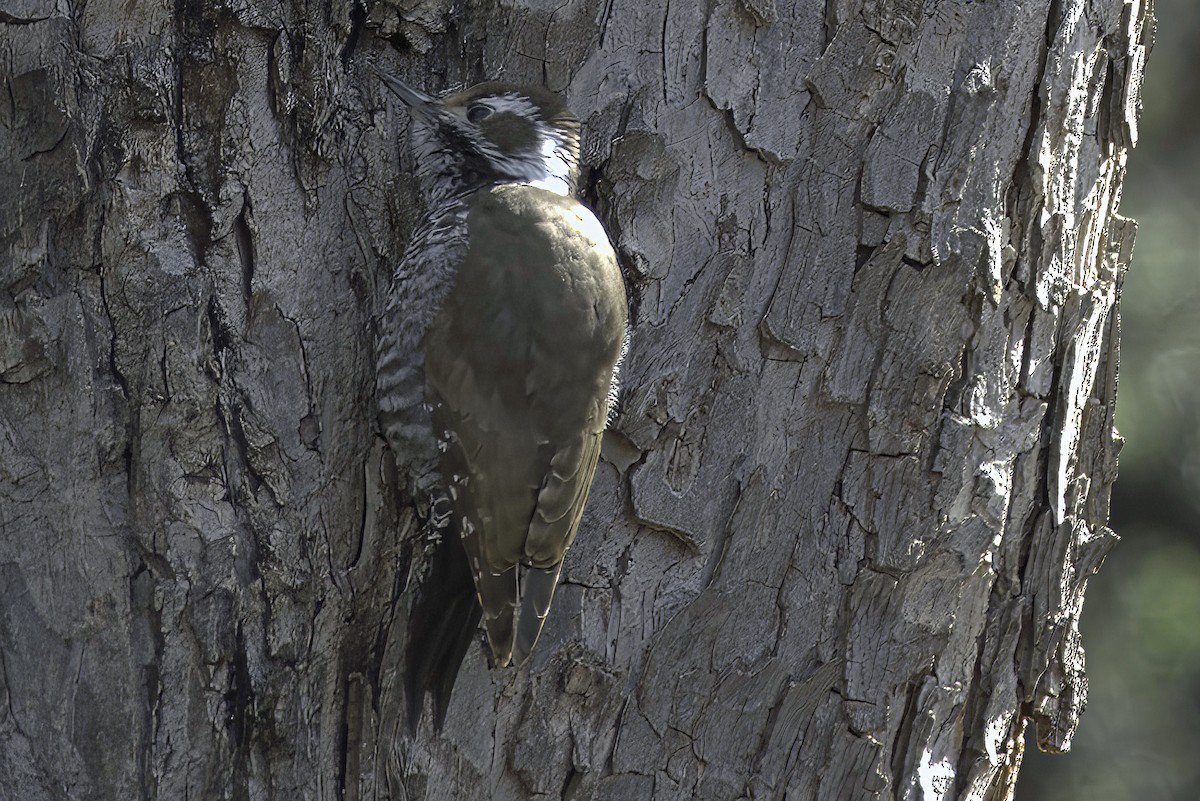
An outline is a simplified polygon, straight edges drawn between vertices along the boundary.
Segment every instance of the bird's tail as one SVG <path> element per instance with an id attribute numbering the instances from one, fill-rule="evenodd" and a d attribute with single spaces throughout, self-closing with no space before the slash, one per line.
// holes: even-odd
<path id="1" fill-rule="evenodd" d="M 467 558 L 459 537 L 452 529 L 446 528 L 434 552 L 427 576 L 418 593 L 409 617 L 405 685 L 410 736 L 415 736 L 423 711 L 426 693 L 432 696 L 435 727 L 440 730 L 444 722 L 453 688 L 462 662 L 476 633 L 482 611 L 476 596 L 476 590 Z"/>
<path id="2" fill-rule="evenodd" d="M 491 573 L 485 570 L 476 575 L 481 598 L 487 599 L 483 612 L 483 619 L 493 657 L 494 666 L 500 668 L 508 666 L 511 660 L 514 640 L 514 615 L 518 600 L 518 569 L 515 565 L 498 573 Z"/>
<path id="3" fill-rule="evenodd" d="M 538 639 L 548 612 L 558 580 L 562 565 L 562 561 L 548 568 L 528 567 L 522 580 L 520 610 L 513 652 L 513 661 L 519 665 L 527 659 Z"/>

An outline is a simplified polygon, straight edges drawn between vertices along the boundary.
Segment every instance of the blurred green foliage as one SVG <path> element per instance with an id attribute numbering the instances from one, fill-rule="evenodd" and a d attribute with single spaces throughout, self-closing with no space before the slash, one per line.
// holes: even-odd
<path id="1" fill-rule="evenodd" d="M 1121 212 L 1140 222 L 1135 252 L 1121 299 L 1122 333 L 1117 425 L 1126 440 L 1112 502 L 1112 526 L 1122 538 L 1088 588 L 1081 625 L 1090 680 L 1089 703 L 1070 754 L 1051 757 L 1037 753 L 1030 737 L 1017 791 L 1018 801 L 1197 801 L 1200 797 L 1200 282 L 1196 281 L 1200 251 L 1200 11 L 1198 0 L 1156 0 L 1157 34 L 1144 85 L 1140 141 L 1129 162 Z"/>

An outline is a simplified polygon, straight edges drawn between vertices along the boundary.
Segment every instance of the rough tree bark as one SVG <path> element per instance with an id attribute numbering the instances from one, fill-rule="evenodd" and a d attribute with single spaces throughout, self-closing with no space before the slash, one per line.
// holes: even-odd
<path id="1" fill-rule="evenodd" d="M 1116 304 L 1135 229 L 1117 210 L 1152 17 L 1146 0 L 705 0 L 371 0 L 361 3 L 6 0 L 0 10 L 0 239 L 0 797 L 26 799 L 657 799 L 1010 798 L 1029 718 L 1044 749 L 1067 748 L 1087 692 L 1077 622 L 1085 585 L 1115 538 L 1105 526 L 1115 459 Z M 587 128 L 588 196 L 612 230 L 629 269 L 636 323 L 623 403 L 544 637 L 529 668 L 488 671 L 482 645 L 469 653 L 443 735 L 404 736 L 399 674 L 408 606 L 424 552 L 373 418 L 373 319 L 389 272 L 420 209 L 405 148 L 407 117 L 357 65 L 369 58 L 433 90 L 498 75 L 566 91 Z"/>

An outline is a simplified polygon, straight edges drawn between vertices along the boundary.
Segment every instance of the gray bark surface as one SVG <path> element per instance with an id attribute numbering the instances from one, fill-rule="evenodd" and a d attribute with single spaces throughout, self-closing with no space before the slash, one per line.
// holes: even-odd
<path id="1" fill-rule="evenodd" d="M 1116 460 L 1117 300 L 1135 229 L 1117 210 L 1152 20 L 1147 0 L 711 0 L 695 3 L 636 0 L 374 0 L 365 4 L 4 1 L 0 13 L 0 567 L 0 798 L 50 799 L 1009 799 L 1028 719 L 1045 749 L 1067 749 L 1087 695 L 1078 622 L 1086 582 L 1116 538 L 1105 525 Z M 400 674 L 408 610 L 425 551 L 374 419 L 374 328 L 383 289 L 421 207 L 406 149 L 406 116 L 358 64 L 368 58 L 432 90 L 497 76 L 565 91 L 584 124 L 589 194 L 627 263 L 636 322 L 617 419 L 543 637 L 528 668 L 489 671 L 481 642 L 467 655 L 444 733 L 405 737 Z"/>

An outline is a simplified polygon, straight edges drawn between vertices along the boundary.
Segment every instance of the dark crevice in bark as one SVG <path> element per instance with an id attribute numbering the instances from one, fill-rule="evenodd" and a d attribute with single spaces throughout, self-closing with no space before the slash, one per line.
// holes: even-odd
<path id="1" fill-rule="evenodd" d="M 370 468 L 368 463 L 363 463 L 362 490 L 359 500 L 360 504 L 360 511 L 354 544 L 353 556 L 344 567 L 347 571 L 352 570 L 358 565 L 361 559 L 367 534 L 368 520 L 368 508 L 371 501 L 369 494 L 369 483 L 367 477 L 367 472 Z M 386 453 L 384 458 L 391 458 Z"/>
<path id="2" fill-rule="evenodd" d="M 716 543 L 710 544 L 711 551 L 700 574 L 701 587 L 711 588 L 720 575 L 730 541 L 733 535 L 734 521 L 737 516 L 739 504 L 745 491 L 745 486 L 739 486 L 730 511 L 720 530 L 720 538 Z M 692 555 L 699 556 L 699 549 L 695 547 L 695 540 L 683 540 Z"/>
<path id="3" fill-rule="evenodd" d="M 362 674 L 353 673 L 348 677 L 342 746 L 343 750 L 341 763 L 343 770 L 338 786 L 343 801 L 355 801 L 359 798 L 358 785 L 361 763 L 360 758 L 364 724 L 363 705 L 363 689 Z"/>
<path id="4" fill-rule="evenodd" d="M 1054 18 L 1053 6 L 1059 6 L 1062 0 L 1052 0 L 1052 7 L 1048 17 L 1046 37 L 1043 45 L 1039 50 L 1039 62 L 1029 102 L 1028 122 L 1023 143 L 1019 151 L 1019 156 L 1010 177 L 1009 188 L 1005 196 L 1007 217 L 1015 222 L 1026 218 L 1022 215 L 1023 206 L 1032 202 L 1031 171 L 1030 165 L 1037 137 L 1041 131 L 1042 115 L 1042 88 L 1045 82 L 1048 54 L 1053 41 L 1051 30 Z M 1018 255 L 1013 264 L 1013 273 L 1017 275 L 1027 262 L 1022 259 L 1040 253 L 1040 226 L 1030 224 L 1031 233 L 1038 238 L 1037 247 L 1018 248 Z"/>
<path id="5" fill-rule="evenodd" d="M 134 489 L 135 485 L 134 464 L 135 462 L 132 441 L 127 441 L 124 447 L 122 454 L 126 492 L 128 497 L 132 502 L 135 498 L 135 494 Z M 131 424 L 130 429 L 135 429 Z"/>
<path id="6" fill-rule="evenodd" d="M 285 35 L 282 30 L 277 32 L 267 44 L 266 61 L 266 73 L 267 77 L 266 86 L 268 105 L 277 124 L 283 115 L 283 111 L 280 105 L 279 94 L 279 80 L 278 45 L 281 36 Z"/>
<path id="7" fill-rule="evenodd" d="M 1023 394 L 1046 400 L 1027 385 L 1034 369 L 1035 350 L 1033 346 L 1034 342 L 1037 318 L 1039 311 L 1035 309 L 1029 315 L 1025 323 L 1025 329 L 1022 333 L 1024 344 L 1019 378 L 1016 389 Z"/>
<path id="8" fill-rule="evenodd" d="M 163 387 L 163 402 L 169 402 L 172 398 L 169 375 L 169 362 L 166 344 L 164 343 L 158 363 L 160 375 Z"/>
<path id="9" fill-rule="evenodd" d="M 250 458 L 251 446 L 241 418 L 241 409 L 236 403 L 228 405 L 226 401 L 220 401 L 215 408 L 216 414 L 233 446 L 236 462 L 237 472 L 230 475 L 228 488 L 231 502 L 241 511 L 238 499 L 238 486 L 233 486 L 239 479 L 244 477 L 247 491 L 256 496 L 259 488 L 265 486 L 270 493 L 270 488 L 254 467 Z"/>
<path id="10" fill-rule="evenodd" d="M 911 739 L 920 711 L 918 700 L 925 676 L 922 675 L 908 681 L 905 687 L 904 708 L 891 745 L 890 765 L 892 774 L 893 792 L 896 797 L 903 797 L 903 785 L 907 776 L 906 768 Z"/>
<path id="11" fill-rule="evenodd" d="M 837 18 L 837 6 L 838 0 L 825 0 L 825 5 L 823 15 L 823 39 L 821 49 L 822 58 L 825 55 L 836 34 L 840 22 Z"/>
<path id="12" fill-rule="evenodd" d="M 241 209 L 234 221 L 234 235 L 241 266 L 242 278 L 241 284 L 244 298 L 248 308 L 253 295 L 253 283 L 256 260 L 256 253 L 254 240 L 247 217 L 252 215 L 253 211 L 249 190 L 244 190 L 243 204 Z"/>
<path id="13" fill-rule="evenodd" d="M 1019 215 L 1023 206 L 1030 202 L 1028 195 L 1031 191 L 1030 159 L 1041 122 L 1041 98 L 1035 93 L 1030 99 L 1029 118 L 1024 141 L 1019 153 L 1019 157 L 1015 164 L 1005 196 L 1005 213 L 1013 222 L 1022 219 Z M 1013 264 L 1013 280 L 1023 266 L 1027 264 L 1028 259 L 1023 248 L 1018 250 L 1018 255 Z"/>
<path id="14" fill-rule="evenodd" d="M 660 62 L 661 77 L 660 84 L 662 100 L 668 101 L 668 81 L 670 80 L 671 72 L 668 61 L 671 50 L 668 38 L 670 18 L 670 0 L 665 0 L 660 33 L 660 47 L 661 51 Z"/>
<path id="15" fill-rule="evenodd" d="M 339 53 L 339 58 L 344 67 L 348 68 L 351 60 L 357 49 L 359 41 L 367 19 L 367 13 L 364 5 L 356 0 L 348 12 L 351 25 L 350 31 Z"/>
<path id="16" fill-rule="evenodd" d="M 1064 0 L 1051 0 L 1047 14 L 1047 22 L 1045 42 L 1047 48 L 1052 46 L 1064 20 L 1065 14 L 1065 10 L 1063 6 Z M 1039 80 L 1037 85 L 1041 87 L 1041 81 Z"/>
<path id="17" fill-rule="evenodd" d="M 410 546 L 402 548 L 394 572 L 390 596 L 378 618 L 365 667 L 367 681 L 372 690 L 372 708 L 377 716 L 380 712 L 379 702 L 383 693 L 382 671 L 385 658 L 391 639 L 394 621 L 401 606 L 400 602 L 407 587 L 409 574 L 414 549 Z"/>
<path id="18" fill-rule="evenodd" d="M 577 797 L 582 787 L 583 779 L 585 774 L 577 771 L 573 765 L 569 765 L 568 769 L 561 788 L 560 797 L 563 801 L 574 801 Z"/>
<path id="19" fill-rule="evenodd" d="M 989 647 L 996 650 L 1007 640 L 999 629 L 1004 622 L 1004 609 L 1010 600 L 1002 590 L 998 580 L 993 580 L 985 614 L 987 622 L 984 629 L 976 638 L 976 650 L 971 685 L 976 690 L 967 695 L 962 714 L 964 738 L 962 750 L 958 757 L 955 775 L 955 797 L 964 797 L 972 767 L 977 761 L 988 758 L 984 747 L 978 741 L 981 734 L 987 736 L 986 712 L 995 690 L 993 674 L 994 665 L 985 665 L 985 659 L 989 654 Z M 995 662 L 1003 658 L 1004 654 L 998 652 L 992 655 Z M 1017 666 L 1003 665 L 1006 669 Z"/>
<path id="20" fill-rule="evenodd" d="M 627 251 L 618 247 L 616 251 L 620 268 L 625 282 L 630 329 L 636 328 L 640 320 L 640 312 L 646 289 L 652 281 L 635 268 L 636 259 Z"/>
<path id="21" fill-rule="evenodd" d="M 130 384 L 120 367 L 117 354 L 118 344 L 118 334 L 116 320 L 110 305 L 107 281 L 102 267 L 100 279 L 100 299 L 105 312 L 105 317 L 109 327 L 109 337 L 107 358 L 109 369 L 120 389 L 122 396 L 125 400 L 130 400 Z"/>
<path id="22" fill-rule="evenodd" d="M 964 396 L 974 376 L 972 367 L 973 353 L 980 335 L 980 322 L 983 315 L 984 299 L 983 295 L 972 289 L 968 289 L 962 299 L 966 320 L 970 325 L 970 333 L 960 351 L 957 365 L 957 375 L 950 380 L 943 395 L 941 407 L 943 412 L 949 412 L 969 418 L 970 413 L 964 400 Z M 936 451 L 939 447 L 936 439 L 931 450 Z"/>
<path id="23" fill-rule="evenodd" d="M 1037 624 L 1034 607 L 1038 590 L 1029 574 L 1034 548 L 1050 548 L 1050 542 L 1040 540 L 1037 531 L 1042 521 L 1052 515 L 1049 481 L 1049 466 L 1054 436 L 1053 424 L 1058 418 L 1062 374 L 1061 349 L 1057 345 L 1051 357 L 1053 361 L 1050 386 L 1045 399 L 1046 408 L 1039 434 L 1034 482 L 1037 499 L 1022 527 L 1017 570 L 1023 603 L 1021 613 L 1022 619 L 1017 651 L 1019 660 L 1024 655 L 1023 662 L 1028 662 L 1035 653 L 1034 641 L 1037 636 Z M 1022 677 L 1025 672 L 1025 665 L 1021 664 L 1016 671 L 1018 699 L 1035 704 L 1038 678 L 1034 678 L 1034 686 L 1025 686 Z M 1051 520 L 1046 527 L 1052 531 L 1055 524 L 1065 522 Z M 1036 722 L 1043 715 L 1030 713 L 1029 717 Z"/>
<path id="24" fill-rule="evenodd" d="M 625 718 L 631 708 L 632 695 L 626 692 L 614 720 L 613 732 L 608 745 L 600 771 L 600 776 L 611 776 L 615 774 L 615 756 L 620 744 Z M 635 686 L 627 681 L 626 690 Z"/>
<path id="25" fill-rule="evenodd" d="M 0 23 L 12 25 L 27 25 L 42 22 L 53 18 L 54 15 L 50 14 L 38 17 L 23 17 L 17 16 L 6 11 L 0 10 Z"/>
<path id="26" fill-rule="evenodd" d="M 7 79 L 4 83 L 6 95 L 9 102 L 9 119 L 16 119 L 17 115 L 17 104 L 13 89 L 12 81 Z"/>
<path id="27" fill-rule="evenodd" d="M 228 711 L 227 727 L 233 752 L 232 775 L 230 781 L 235 799 L 250 799 L 249 782 L 251 771 L 250 758 L 251 744 L 255 730 L 255 696 L 248 666 L 247 645 L 242 624 L 239 620 L 236 630 L 230 686 L 224 696 L 224 702 Z"/>
<path id="28" fill-rule="evenodd" d="M 165 197 L 162 206 L 163 217 L 174 217 L 181 221 L 187 234 L 193 257 L 198 265 L 204 265 L 209 250 L 212 244 L 212 233 L 214 226 L 212 211 L 201 194 L 195 190 L 173 192 Z"/>
<path id="29" fill-rule="evenodd" d="M 4 696 L 7 713 L 6 718 L 20 736 L 28 740 L 28 735 L 23 726 L 21 720 L 13 706 L 13 692 L 9 688 L 13 687 L 12 676 L 7 665 L 4 648 L 0 648 L 0 685 L 6 689 Z"/>
<path id="30" fill-rule="evenodd" d="M 955 364 L 950 367 L 952 373 L 946 382 L 942 397 L 941 408 L 932 423 L 929 436 L 925 439 L 923 448 L 917 456 L 923 469 L 930 477 L 935 497 L 945 476 L 938 468 L 938 461 L 944 447 L 943 440 L 947 427 L 954 417 L 962 416 L 962 397 L 968 383 L 969 371 L 969 346 L 964 345 Z"/>
<path id="31" fill-rule="evenodd" d="M 860 245 L 856 248 L 856 258 L 854 272 L 857 274 L 870 260 L 875 254 L 880 247 L 877 246 Z"/>
<path id="32" fill-rule="evenodd" d="M 605 0 L 603 9 L 602 9 L 598 26 L 599 33 L 598 38 L 598 44 L 600 49 L 604 49 L 608 25 L 611 17 L 614 0 Z"/>
<path id="33" fill-rule="evenodd" d="M 155 606 L 156 574 L 144 561 L 139 560 L 129 579 L 129 599 L 135 643 L 140 639 L 136 629 L 141 627 L 141 636 L 150 639 L 151 653 L 137 653 L 136 657 L 141 659 L 141 676 L 140 723 L 136 758 L 137 770 L 145 798 L 157 797 L 157 772 L 154 765 L 155 744 L 162 689 L 159 672 L 164 652 L 164 642 L 161 613 Z"/>
<path id="34" fill-rule="evenodd" d="M 614 209 L 616 205 L 611 182 L 607 180 L 604 171 L 605 163 L 594 169 L 584 170 L 580 194 L 586 205 L 596 210 L 597 215 L 604 221 L 607 230 L 614 232 L 613 241 L 620 243 L 621 237 L 615 233 L 620 230 L 619 222 L 615 217 Z M 650 283 L 650 279 L 636 268 L 636 260 L 633 255 L 621 247 L 616 247 L 616 251 L 625 287 L 629 324 L 631 330 L 637 327 L 640 317 L 640 311 L 646 288 Z"/>
<path id="35" fill-rule="evenodd" d="M 215 296 L 210 296 L 206 309 L 206 313 L 212 338 L 212 343 L 214 355 L 219 358 L 225 352 L 235 352 L 235 335 L 230 329 L 227 322 L 227 317 Z"/>

